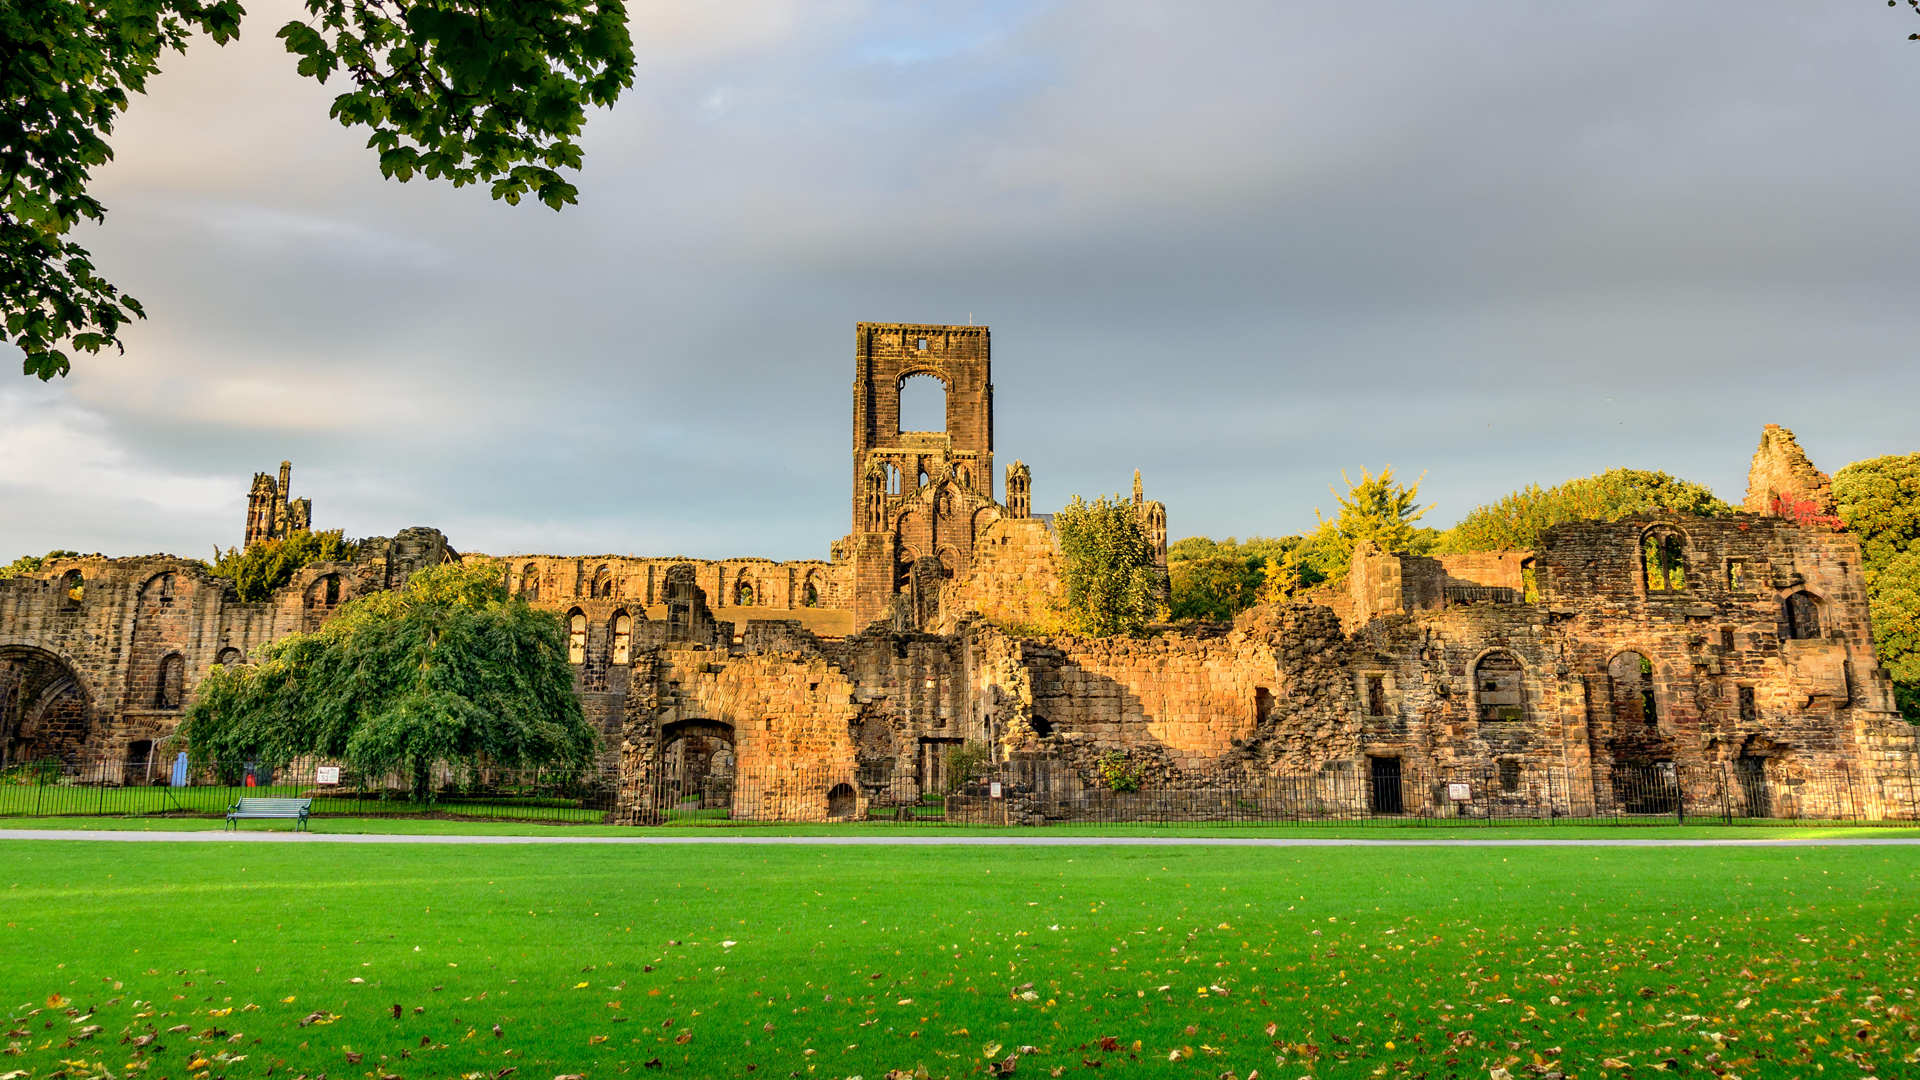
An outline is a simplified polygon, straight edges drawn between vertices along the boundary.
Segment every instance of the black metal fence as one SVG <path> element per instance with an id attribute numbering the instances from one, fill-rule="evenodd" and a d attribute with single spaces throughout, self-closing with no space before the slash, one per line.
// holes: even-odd
<path id="1" fill-rule="evenodd" d="M 886 822 L 977 826 L 1102 824 L 1311 825 L 1407 825 L 1920 824 L 1920 777 L 1909 771 L 1867 773 L 1844 765 L 1814 770 L 1776 760 L 1756 766 L 1747 763 L 1612 765 L 1583 775 L 1563 768 L 1498 763 L 1475 769 L 1425 770 L 1388 758 L 1301 775 L 1191 774 L 1170 782 L 1117 791 L 1057 759 L 1013 760 L 956 783 L 933 782 L 906 772 L 826 768 L 737 769 L 665 774 L 634 786 L 620 819 L 637 824 L 749 821 Z"/>
<path id="2" fill-rule="evenodd" d="M 243 796 L 311 798 L 316 817 L 419 815 L 645 825 L 805 822 L 978 826 L 1111 825 L 1659 825 L 1663 824 L 1796 825 L 1920 824 L 1920 775 L 1909 769 L 1812 768 L 1781 759 L 1747 759 L 1724 763 L 1596 766 L 1590 773 L 1507 761 L 1480 768 L 1430 769 L 1384 757 L 1293 776 L 1227 772 L 1111 786 L 1057 758 L 1020 758 L 958 781 L 871 766 L 748 768 L 681 762 L 625 785 L 611 772 L 503 769 L 476 763 L 443 763 L 430 772 L 431 797 L 416 799 L 410 775 L 366 774 L 335 761 L 35 763 L 0 768 L 0 816 L 221 815 Z"/>
<path id="3" fill-rule="evenodd" d="M 509 769 L 467 763 L 441 764 L 431 771 L 431 799 L 415 801 L 412 778 L 402 773 L 367 774 L 332 759 L 300 759 L 287 763 L 130 761 L 69 764 L 53 761 L 13 765 L 0 771 L 0 816 L 221 815 L 244 797 L 311 798 L 311 814 L 356 817 L 423 814 L 588 823 L 602 822 L 615 807 L 612 777 L 569 770 Z"/>

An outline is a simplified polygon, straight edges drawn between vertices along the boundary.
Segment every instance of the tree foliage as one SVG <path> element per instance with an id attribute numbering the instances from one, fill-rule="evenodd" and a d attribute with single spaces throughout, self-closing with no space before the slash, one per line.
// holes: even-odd
<path id="1" fill-rule="evenodd" d="M 366 125 L 384 175 L 404 181 L 417 173 L 455 183 L 491 182 L 492 197 L 514 203 L 529 193 L 556 210 L 578 194 L 557 170 L 580 167 L 579 133 L 587 106 L 609 106 L 631 82 L 634 59 L 623 0 L 306 0 L 308 20 L 292 20 L 279 31 L 301 74 L 323 82 L 343 72 L 352 86 L 335 98 L 330 114 L 345 126 Z M 0 299 L 6 339 L 24 351 L 23 371 L 45 380 L 70 371 L 70 352 L 123 348 L 119 332 L 145 309 L 96 273 L 89 252 L 66 236 L 79 220 L 101 221 L 106 208 L 87 192 L 92 170 L 113 158 L 108 141 L 116 118 L 159 70 L 163 53 L 184 51 L 196 32 L 221 45 L 237 37 L 244 10 L 236 0 L 18 0 L 0 5 L 0 78 L 8 108 L 0 112 Z"/>
<path id="2" fill-rule="evenodd" d="M 600 744 L 573 691 L 564 626 L 558 614 L 532 609 L 522 597 L 509 595 L 496 567 L 449 564 L 416 572 L 402 589 L 376 593 L 348 602 L 314 634 L 295 634 L 262 647 L 256 664 L 211 670 L 180 729 L 197 758 L 283 761 L 306 753 L 341 758 L 368 772 L 402 769 L 413 777 L 415 799 L 431 798 L 431 769 L 436 762 L 484 760 L 500 766 L 559 765 L 582 769 L 593 760 Z"/>
<path id="3" fill-rule="evenodd" d="M 1362 480 L 1356 484 L 1342 470 L 1342 478 L 1348 489 L 1345 495 L 1330 487 L 1341 509 L 1335 518 L 1325 518 L 1315 509 L 1319 524 L 1269 572 L 1269 591 L 1275 598 L 1343 579 L 1349 570 L 1353 550 L 1360 540 L 1367 540 L 1383 551 L 1423 554 L 1431 550 L 1437 531 L 1413 524 L 1432 507 L 1417 507 L 1419 480 L 1410 486 L 1398 483 L 1389 464 L 1377 477 L 1364 469 Z"/>
<path id="4" fill-rule="evenodd" d="M 1735 508 L 1715 497 L 1709 488 L 1656 471 L 1617 468 L 1589 477 L 1574 479 L 1545 490 L 1534 484 L 1490 504 L 1477 508 L 1440 536 L 1435 550 L 1450 553 L 1496 550 L 1529 550 L 1538 546 L 1542 534 L 1553 525 L 1582 520 L 1615 520 L 1636 513 L 1669 512 L 1713 516 L 1733 513 Z"/>
<path id="5" fill-rule="evenodd" d="M 215 561 L 208 566 L 211 573 L 233 580 L 240 601 L 253 603 L 269 600 L 273 593 L 287 584 L 299 569 L 320 561 L 351 562 L 358 550 L 358 541 L 344 539 L 342 530 L 296 531 L 286 537 L 257 541 L 244 550 L 229 548 L 223 553 L 215 548 Z"/>
<path id="6" fill-rule="evenodd" d="M 1301 537 L 1251 537 L 1243 542 L 1231 536 L 1220 542 L 1207 537 L 1188 537 L 1169 546 L 1168 563 L 1171 591 L 1171 616 L 1177 620 L 1229 620 L 1242 611 L 1269 599 L 1269 565 L 1277 567 L 1303 542 Z"/>
<path id="7" fill-rule="evenodd" d="M 1920 723 L 1920 454 L 1880 457 L 1850 464 L 1834 475 L 1833 488 L 1838 515 L 1861 544 L 1871 619 L 1879 657 L 1893 679 L 1901 710 L 1908 719 Z"/>
<path id="8" fill-rule="evenodd" d="M 1096 637 L 1139 632 L 1157 614 L 1157 577 L 1153 547 L 1147 538 L 1139 515 L 1131 501 L 1116 495 L 1089 503 L 1077 496 L 1052 518 L 1059 536 L 1068 617 L 1076 632 Z"/>
<path id="9" fill-rule="evenodd" d="M 74 551 L 54 550 L 43 556 L 21 556 L 9 564 L 0 567 L 0 579 L 39 572 L 46 563 L 65 558 L 77 558 L 79 553 Z"/>

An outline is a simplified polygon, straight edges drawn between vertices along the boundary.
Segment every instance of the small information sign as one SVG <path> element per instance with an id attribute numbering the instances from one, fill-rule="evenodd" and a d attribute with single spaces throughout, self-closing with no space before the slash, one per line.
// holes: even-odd
<path id="1" fill-rule="evenodd" d="M 340 766 L 318 766 L 316 770 L 316 783 L 320 785 L 338 785 L 340 781 Z"/>
<path id="2" fill-rule="evenodd" d="M 1448 796 L 1453 801 L 1471 801 L 1470 783 L 1448 783 Z"/>
<path id="3" fill-rule="evenodd" d="M 1002 785 L 998 782 L 990 782 L 990 797 L 997 799 L 1002 797 Z"/>

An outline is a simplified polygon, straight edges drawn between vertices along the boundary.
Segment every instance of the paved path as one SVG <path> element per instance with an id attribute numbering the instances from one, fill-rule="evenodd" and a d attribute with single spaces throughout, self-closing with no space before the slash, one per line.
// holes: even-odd
<path id="1" fill-rule="evenodd" d="M 1379 838 L 1111 837 L 1025 835 L 805 836 L 543 836 L 295 833 L 291 832 L 193 832 L 0 829 L 0 840 L 69 840 L 119 842 L 208 842 L 348 844 L 520 844 L 914 846 L 943 845 L 988 846 L 1120 846 L 1341 847 L 1779 847 L 1920 845 L 1920 838 L 1890 837 L 1838 837 L 1829 839 L 1649 838 L 1592 839 L 1514 838 L 1459 839 Z"/>

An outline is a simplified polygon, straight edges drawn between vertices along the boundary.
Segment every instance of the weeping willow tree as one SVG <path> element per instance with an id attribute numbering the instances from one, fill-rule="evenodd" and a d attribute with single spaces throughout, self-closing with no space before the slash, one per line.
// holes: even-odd
<path id="1" fill-rule="evenodd" d="M 196 758 L 284 761 L 306 753 L 340 758 L 369 773 L 401 770 L 411 775 L 415 800 L 432 800 L 432 769 L 436 762 L 485 760 L 498 766 L 588 766 L 600 745 L 573 692 L 565 630 L 558 614 L 533 609 L 520 597 L 509 595 L 496 568 L 449 565 L 417 572 L 401 590 L 371 594 L 347 603 L 315 633 L 292 635 L 261 648 L 255 664 L 213 669 L 183 721 L 182 732 Z"/>

